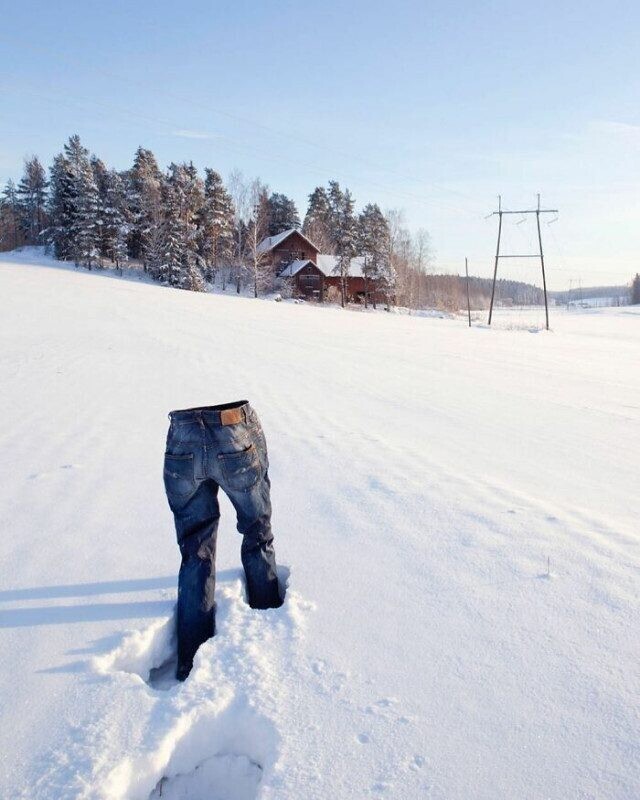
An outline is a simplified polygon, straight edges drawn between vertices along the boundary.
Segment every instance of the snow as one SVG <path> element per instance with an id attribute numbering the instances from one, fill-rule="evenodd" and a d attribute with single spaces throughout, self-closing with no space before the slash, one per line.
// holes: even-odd
<path id="1" fill-rule="evenodd" d="M 338 274 L 338 259 L 335 255 L 318 254 L 317 259 L 317 267 L 327 276 L 334 276 Z M 355 257 L 350 260 L 348 275 L 352 277 L 364 277 L 363 271 L 364 261 L 364 257 Z"/>
<path id="2" fill-rule="evenodd" d="M 292 229 L 288 229 L 274 236 L 264 238 L 258 245 L 257 249 L 258 253 L 266 252 L 271 250 L 284 241 L 292 234 L 296 233 L 306 241 L 315 249 L 317 249 L 315 245 L 297 229 L 293 228 Z"/>
<path id="3" fill-rule="evenodd" d="M 289 264 L 280 272 L 278 277 L 292 277 L 294 276 L 308 265 L 314 263 L 308 259 L 302 260 L 299 259 L 294 261 Z"/>
<path id="4" fill-rule="evenodd" d="M 640 796 L 638 459 L 640 452 L 640 315 L 635 308 L 552 311 L 552 332 L 518 330 L 516 312 L 498 309 L 494 326 L 467 327 L 466 317 L 440 318 L 388 313 L 352 314 L 329 308 L 191 293 L 61 266 L 30 253 L 0 257 L 0 399 L 0 506 L 3 511 L 0 606 L 0 797 L 12 798 L 299 800 L 376 797 L 450 800 L 536 798 L 634 799 Z M 249 396 L 261 417 L 269 445 L 277 553 L 288 598 L 280 610 L 253 611 L 245 603 L 233 513 L 225 499 L 219 535 L 217 636 L 200 649 L 190 678 L 179 686 L 171 677 L 177 549 L 161 478 L 168 410 Z"/>

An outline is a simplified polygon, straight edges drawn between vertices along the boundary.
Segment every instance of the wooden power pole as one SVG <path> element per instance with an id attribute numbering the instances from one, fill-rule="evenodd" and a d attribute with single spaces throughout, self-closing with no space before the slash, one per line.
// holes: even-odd
<path id="1" fill-rule="evenodd" d="M 499 258 L 540 258 L 545 306 L 546 329 L 549 330 L 549 317 L 545 267 L 540 222 L 540 215 L 549 213 L 558 214 L 558 209 L 540 209 L 540 194 L 537 194 L 537 205 L 536 209 L 516 210 L 503 210 L 501 206 L 501 196 L 498 197 L 498 210 L 493 212 L 489 216 L 498 215 L 499 221 L 493 280 L 488 324 L 491 325 L 495 294 Z M 516 214 L 520 215 L 535 214 L 537 227 L 539 252 L 532 254 L 504 254 L 500 252 L 502 225 L 502 217 L 506 214 Z"/>
<path id="2" fill-rule="evenodd" d="M 465 262 L 466 284 L 467 303 L 468 315 L 468 324 L 470 328 L 471 326 L 470 300 L 469 282 L 468 260 L 465 256 Z"/>

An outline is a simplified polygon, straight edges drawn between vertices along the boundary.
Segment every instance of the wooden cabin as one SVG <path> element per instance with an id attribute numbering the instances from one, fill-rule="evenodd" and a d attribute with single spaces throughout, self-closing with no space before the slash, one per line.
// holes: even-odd
<path id="1" fill-rule="evenodd" d="M 264 254 L 265 262 L 271 266 L 275 277 L 291 281 L 294 296 L 321 302 L 325 299 L 327 289 L 332 286 L 341 291 L 341 278 L 337 270 L 338 262 L 336 255 L 321 254 L 315 244 L 296 229 L 290 229 L 273 236 L 264 238 L 258 246 L 258 252 Z M 356 257 L 351 260 L 349 274 L 346 279 L 347 298 L 348 302 L 364 302 L 365 290 L 370 302 L 382 303 L 385 299 L 373 280 L 366 280 L 363 272 L 364 258 Z"/>

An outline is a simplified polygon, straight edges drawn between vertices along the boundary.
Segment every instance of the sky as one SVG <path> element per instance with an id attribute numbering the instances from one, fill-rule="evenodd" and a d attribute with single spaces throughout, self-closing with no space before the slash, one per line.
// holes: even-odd
<path id="1" fill-rule="evenodd" d="M 534 208 L 540 192 L 543 206 L 560 212 L 543 218 L 542 232 L 550 288 L 626 283 L 640 268 L 640 3 L 634 2 L 436 2 L 413 0 L 306 3 L 269 0 L 93 2 L 42 2 L 3 3 L 0 36 L 0 183 L 20 177 L 24 157 L 36 153 L 47 166 L 73 132 L 111 167 L 127 169 L 139 144 L 153 150 L 163 168 L 173 161 L 192 161 L 201 169 L 209 165 L 225 176 L 235 168 L 294 198 L 302 215 L 312 188 L 334 178 L 352 191 L 358 207 L 376 201 L 381 207 L 402 209 L 410 229 L 426 228 L 431 237 L 435 270 L 460 272 L 468 256 L 472 274 L 492 274 L 497 232 L 497 195 L 507 209 Z M 505 225 L 502 252 L 537 252 L 535 217 L 511 217 Z M 540 283 L 536 259 L 501 261 L 499 276 Z"/>

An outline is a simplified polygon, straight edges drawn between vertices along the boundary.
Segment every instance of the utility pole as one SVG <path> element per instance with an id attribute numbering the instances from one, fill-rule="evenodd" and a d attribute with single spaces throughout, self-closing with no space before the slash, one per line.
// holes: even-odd
<path id="1" fill-rule="evenodd" d="M 541 211 L 540 206 L 540 195 L 538 192 L 537 197 L 537 202 L 536 217 L 540 256 L 542 274 L 545 305 L 546 327 L 547 331 L 549 328 L 549 320 L 548 303 L 544 259 L 540 223 L 540 215 Z"/>
<path id="2" fill-rule="evenodd" d="M 468 316 L 468 324 L 470 328 L 471 326 L 470 300 L 469 283 L 468 260 L 465 256 L 465 262 L 466 284 L 467 302 Z"/>
<path id="3" fill-rule="evenodd" d="M 535 209 L 517 210 L 503 210 L 501 206 L 501 196 L 498 196 L 498 210 L 491 213 L 489 216 L 499 216 L 499 222 L 491 300 L 489 314 L 488 324 L 491 324 L 495 293 L 498 264 L 500 258 L 539 258 L 541 265 L 545 306 L 546 329 L 549 330 L 549 322 L 548 303 L 545 268 L 540 223 L 540 215 L 549 213 L 558 214 L 558 209 L 542 209 L 540 206 L 540 196 L 538 193 L 537 198 L 537 206 Z M 500 250 L 502 223 L 502 218 L 504 214 L 515 214 L 520 215 L 535 214 L 536 218 L 539 248 L 539 252 L 532 254 L 502 254 Z"/>
<path id="4" fill-rule="evenodd" d="M 496 252 L 492 287 L 488 324 L 491 325 L 493 307 L 494 303 L 495 292 L 497 273 L 498 265 L 498 261 L 500 257 L 500 247 L 502 223 L 501 194 L 498 197 L 498 208 L 499 222 Z"/>

